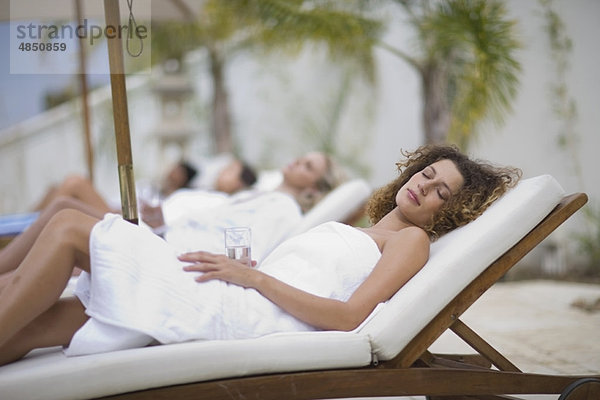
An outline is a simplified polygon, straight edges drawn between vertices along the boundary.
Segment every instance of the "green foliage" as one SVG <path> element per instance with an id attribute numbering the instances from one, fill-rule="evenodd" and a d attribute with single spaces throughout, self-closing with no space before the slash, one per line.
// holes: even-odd
<path id="1" fill-rule="evenodd" d="M 377 38 L 381 32 L 382 26 L 380 22 L 364 17 L 357 10 L 357 5 L 352 1 L 309 1 L 267 0 L 248 0 L 239 2 L 244 5 L 239 10 L 246 15 L 252 15 L 260 22 L 253 31 L 253 39 L 265 49 L 279 48 L 294 52 L 298 50 L 306 43 L 324 43 L 333 59 L 355 59 L 371 79 L 374 75 L 374 63 L 372 50 Z"/>
<path id="2" fill-rule="evenodd" d="M 444 98 L 450 113 L 450 125 L 447 134 L 448 140 L 456 143 L 464 148 L 476 135 L 478 125 L 485 120 L 490 120 L 500 124 L 511 109 L 511 103 L 516 94 L 519 82 L 520 64 L 515 57 L 515 53 L 520 47 L 516 32 L 516 21 L 509 19 L 504 3 L 499 0 L 469 0 L 423 1 L 396 0 L 405 10 L 417 33 L 419 48 L 414 56 L 403 55 L 403 58 L 417 68 L 423 76 L 433 70 L 440 71 L 445 81 L 437 88 L 438 94 Z"/>
<path id="3" fill-rule="evenodd" d="M 555 65 L 555 76 L 550 85 L 550 94 L 552 109 L 555 115 L 561 122 L 561 126 L 557 140 L 560 147 L 570 153 L 578 177 L 581 177 L 581 169 L 578 163 L 578 156 L 575 151 L 578 140 L 578 135 L 576 131 L 576 125 L 578 117 L 577 106 L 575 99 L 571 97 L 567 84 L 567 73 L 570 67 L 569 60 L 572 54 L 573 44 L 571 38 L 568 36 L 564 22 L 554 8 L 554 2 L 551 0 L 539 0 L 542 7 L 545 24 L 545 28 L 548 36 L 551 55 Z"/>
<path id="4" fill-rule="evenodd" d="M 513 51 L 520 46 L 514 37 L 513 30 L 515 22 L 507 19 L 504 5 L 500 1 L 461 0 L 441 3 L 437 6 L 437 12 L 425 18 L 422 29 L 431 33 L 431 38 L 428 57 L 436 62 L 448 62 L 448 74 L 450 91 L 448 93 L 452 115 L 449 139 L 465 147 L 475 133 L 475 127 L 479 121 L 489 118 L 499 123 L 506 112 L 511 110 L 510 101 L 515 97 L 518 81 L 516 73 L 520 71 L 520 65 L 513 56 Z"/>
<path id="5" fill-rule="evenodd" d="M 319 108 L 319 112 L 306 118 L 303 129 L 305 143 L 311 143 L 311 149 L 318 150 L 330 155 L 347 168 L 361 176 L 368 176 L 370 172 L 369 165 L 362 163 L 360 155 L 367 144 L 367 136 L 357 132 L 358 128 L 353 130 L 352 137 L 363 139 L 353 143 L 344 140 L 340 126 L 343 112 L 349 100 L 353 82 L 351 69 L 347 69 L 341 73 L 342 78 L 338 89 L 333 92 Z"/>
<path id="6" fill-rule="evenodd" d="M 163 22 L 152 22 L 152 39 L 151 43 L 152 49 L 152 64 L 155 65 L 170 59 L 174 59 L 181 61 L 186 53 L 201 46 L 202 44 L 199 25 L 195 22 L 182 22 L 167 21 Z"/>
<path id="7" fill-rule="evenodd" d="M 204 46 L 215 48 L 223 55 L 233 54 L 241 50 L 268 51 L 286 52 L 291 55 L 296 53 L 309 43 L 321 43 L 325 45 L 334 59 L 341 58 L 357 60 L 369 77 L 373 77 L 374 65 L 372 51 L 375 39 L 380 33 L 382 27 L 380 22 L 362 16 L 353 8 L 347 6 L 354 1 L 340 1 L 322 2 L 293 0 L 239 0 L 235 1 L 207 0 L 197 20 L 185 22 L 153 22 L 152 29 L 153 61 L 159 62 L 169 58 L 180 58 L 186 51 Z"/>

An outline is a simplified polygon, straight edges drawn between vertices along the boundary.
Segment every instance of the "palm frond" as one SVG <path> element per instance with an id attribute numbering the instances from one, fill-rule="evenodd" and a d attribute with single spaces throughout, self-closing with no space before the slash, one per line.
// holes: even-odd
<path id="1" fill-rule="evenodd" d="M 515 59 L 514 52 L 521 46 L 515 36 L 515 21 L 508 19 L 504 4 L 496 0 L 458 0 L 438 3 L 438 9 L 423 23 L 423 29 L 435 32 L 429 42 L 429 56 L 435 60 L 441 58 L 450 65 L 448 79 L 453 90 L 448 92 L 452 116 L 449 138 L 458 143 L 468 142 L 476 132 L 477 125 L 484 120 L 490 120 L 500 124 L 511 109 L 511 100 L 515 97 L 519 82 L 520 63 Z"/>
<path id="2" fill-rule="evenodd" d="M 292 52 L 298 51 L 308 43 L 321 43 L 325 45 L 333 59 L 355 59 L 362 66 L 368 77 L 372 79 L 374 75 L 374 67 L 373 48 L 382 28 L 382 24 L 378 21 L 363 16 L 355 7 L 351 7 L 350 1 L 336 1 L 240 0 L 237 4 L 236 12 L 239 18 L 244 18 L 247 28 L 246 33 L 249 42 L 266 49 L 285 49 Z"/>

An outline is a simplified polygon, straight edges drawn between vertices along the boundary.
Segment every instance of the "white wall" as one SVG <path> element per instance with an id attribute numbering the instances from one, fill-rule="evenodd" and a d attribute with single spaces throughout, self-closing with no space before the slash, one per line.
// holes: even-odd
<path id="1" fill-rule="evenodd" d="M 515 0 L 510 2 L 512 13 L 521 20 L 522 41 L 526 47 L 520 54 L 523 68 L 520 91 L 514 104 L 514 112 L 500 129 L 488 129 L 474 148 L 474 152 L 494 160 L 519 166 L 523 169 L 526 176 L 550 173 L 560 180 L 567 191 L 585 191 L 598 200 L 600 196 L 599 181 L 597 177 L 598 160 L 596 155 L 600 147 L 600 136 L 597 129 L 600 124 L 600 81 L 597 75 L 600 68 L 600 56 L 597 51 L 600 29 L 597 22 L 600 17 L 600 2 L 593 0 L 560 1 L 557 8 L 566 25 L 566 30 L 574 44 L 567 84 L 571 95 L 576 100 L 579 113 L 576 129 L 579 139 L 577 150 L 584 173 L 584 187 L 580 187 L 573 176 L 573 162 L 567 152 L 560 149 L 557 142 L 560 129 L 560 122 L 551 110 L 550 85 L 555 76 L 547 38 L 542 29 L 543 20 L 538 14 L 540 9 L 536 2 L 530 1 L 524 2 Z"/>
<path id="2" fill-rule="evenodd" d="M 565 23 L 567 35 L 573 40 L 573 49 L 567 79 L 567 87 L 578 108 L 576 131 L 578 141 L 574 151 L 583 170 L 582 183 L 574 173 L 575 162 L 571 154 L 558 145 L 558 136 L 561 130 L 561 123 L 551 110 L 550 86 L 555 78 L 555 65 L 551 59 L 548 38 L 543 31 L 543 23 L 537 2 L 513 0 L 509 2 L 511 13 L 520 20 L 519 26 L 522 32 L 522 41 L 525 47 L 521 53 L 521 61 L 523 68 L 520 91 L 514 105 L 514 112 L 500 129 L 490 128 L 473 148 L 474 153 L 484 158 L 521 167 L 525 177 L 543 174 L 550 174 L 557 178 L 567 192 L 586 192 L 590 198 L 590 204 L 596 208 L 600 207 L 600 180 L 598 176 L 600 141 L 600 80 L 597 75 L 600 70 L 600 56 L 598 50 L 600 2 L 592 0 L 559 1 L 556 8 Z M 583 214 L 579 213 L 558 230 L 551 238 L 568 252 L 568 262 L 576 263 L 577 243 L 570 239 L 577 233 L 585 233 L 589 228 Z"/>

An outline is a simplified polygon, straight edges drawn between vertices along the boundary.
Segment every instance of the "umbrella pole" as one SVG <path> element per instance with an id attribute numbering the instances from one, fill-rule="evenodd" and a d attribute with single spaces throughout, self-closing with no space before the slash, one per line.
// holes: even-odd
<path id="1" fill-rule="evenodd" d="M 87 72 L 85 48 L 85 38 L 79 38 L 79 61 L 80 69 L 79 74 L 80 80 L 82 101 L 84 136 L 85 151 L 87 164 L 88 174 L 89 179 L 93 184 L 94 178 L 94 172 L 93 168 L 94 164 L 94 157 L 91 136 L 91 130 L 89 106 L 87 78 Z M 83 16 L 81 0 L 75 0 L 76 17 L 79 24 L 83 24 Z"/>
<path id="2" fill-rule="evenodd" d="M 122 45 L 121 39 L 115 30 L 107 39 L 110 70 L 113 111 L 117 152 L 122 211 L 124 219 L 137 224 L 138 220 L 132 157 L 125 80 Z M 111 28 L 117 30 L 120 23 L 119 0 L 104 0 L 106 27 L 109 34 Z"/>

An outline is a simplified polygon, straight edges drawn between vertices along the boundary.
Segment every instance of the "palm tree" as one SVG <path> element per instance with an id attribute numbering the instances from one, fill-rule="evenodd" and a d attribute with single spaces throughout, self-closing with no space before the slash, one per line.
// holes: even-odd
<path id="1" fill-rule="evenodd" d="M 478 125 L 489 118 L 500 124 L 504 117 L 511 109 L 511 101 L 516 95 L 520 65 L 514 55 L 520 46 L 516 38 L 515 21 L 509 19 L 502 0 L 448 0 L 444 1 L 406 0 L 394 0 L 393 2 L 403 7 L 410 23 L 416 30 L 419 48 L 416 55 L 411 55 L 382 42 L 383 47 L 400 57 L 416 69 L 421 77 L 423 100 L 423 124 L 426 143 L 453 142 L 463 148 L 475 137 Z"/>
<path id="2" fill-rule="evenodd" d="M 153 26 L 153 44 L 158 37 L 156 44 L 168 48 L 174 43 L 193 43 L 196 48 L 202 46 L 207 50 L 213 87 L 212 110 L 212 131 L 217 152 L 233 152 L 233 145 L 225 66 L 232 57 L 240 52 L 252 50 L 270 51 L 277 50 L 292 54 L 299 52 L 306 43 L 323 43 L 328 49 L 331 57 L 354 60 L 361 65 L 364 73 L 373 80 L 374 66 L 373 48 L 381 27 L 380 23 L 362 16 L 357 12 L 353 1 L 331 1 L 319 2 L 300 0 L 240 0 L 236 1 L 206 0 L 201 15 L 193 21 L 183 26 L 158 26 Z M 171 29 L 177 35 L 177 40 L 169 40 L 172 36 L 164 33 Z M 184 52 L 191 46 L 180 48 L 170 48 L 170 51 Z"/>

